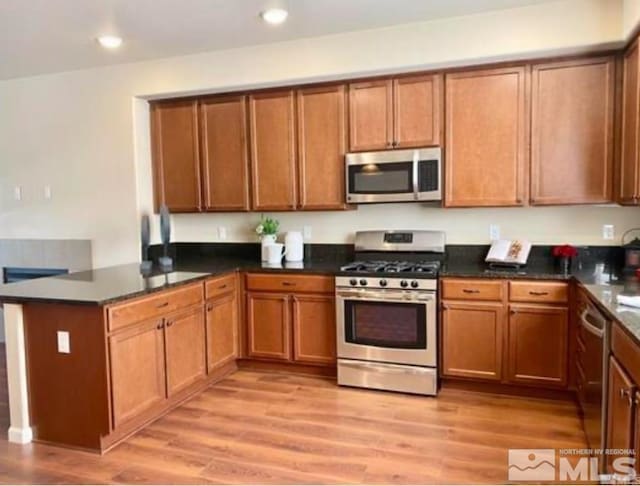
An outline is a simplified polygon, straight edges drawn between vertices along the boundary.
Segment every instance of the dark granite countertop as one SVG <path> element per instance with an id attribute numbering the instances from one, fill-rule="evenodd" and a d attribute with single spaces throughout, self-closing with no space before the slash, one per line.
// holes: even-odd
<path id="1" fill-rule="evenodd" d="M 280 266 L 264 264 L 252 258 L 218 257 L 183 258 L 175 264 L 173 270 L 167 273 L 155 267 L 146 276 L 141 273 L 139 264 L 134 263 L 31 280 L 10 284 L 0 285 L 0 302 L 8 303 L 35 302 L 104 305 L 159 291 L 176 286 L 239 270 L 247 271 L 328 274 L 334 275 L 346 261 L 335 259 L 313 259 L 307 262 L 297 263 L 284 263 Z"/>
<path id="2" fill-rule="evenodd" d="M 201 248 L 189 247 L 176 254 L 176 264 L 171 272 L 165 273 L 154 267 L 148 275 L 141 274 L 139 264 L 135 263 L 44 278 L 0 286 L 0 303 L 41 302 L 73 304 L 105 305 L 238 270 L 245 271 L 326 274 L 331 275 L 339 274 L 340 267 L 353 260 L 353 254 L 343 248 L 324 250 L 302 263 L 274 266 L 260 263 L 255 246 L 248 246 L 239 253 L 227 252 L 216 247 L 216 254 L 203 252 Z M 623 278 L 618 266 L 605 263 L 607 258 L 591 258 L 578 261 L 574 264 L 571 274 L 564 274 L 547 258 L 533 258 L 529 265 L 520 269 L 492 269 L 477 258 L 484 254 L 484 248 L 476 249 L 477 254 L 467 258 L 468 247 L 453 247 L 440 271 L 440 277 L 563 280 L 575 279 L 610 317 L 620 322 L 630 334 L 640 343 L 640 310 L 617 304 L 616 295 L 640 295 L 640 282 L 635 276 Z"/>
<path id="3" fill-rule="evenodd" d="M 440 277 L 471 278 L 493 278 L 516 279 L 555 280 L 570 280 L 573 275 L 562 273 L 555 265 L 543 264 L 530 265 L 516 269 L 507 267 L 491 267 L 484 263 L 447 261 L 441 268 L 440 273 Z"/>

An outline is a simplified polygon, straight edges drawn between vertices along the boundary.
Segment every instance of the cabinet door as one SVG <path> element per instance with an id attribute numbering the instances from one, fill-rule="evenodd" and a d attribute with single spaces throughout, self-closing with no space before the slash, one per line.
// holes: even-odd
<path id="1" fill-rule="evenodd" d="M 296 168 L 294 92 L 290 90 L 255 94 L 250 96 L 251 157 L 253 210 L 288 210 L 296 208 Z"/>
<path id="2" fill-rule="evenodd" d="M 166 398 L 164 343 L 163 336 L 163 319 L 159 319 L 141 323 L 109 337 L 109 351 L 113 418 L 114 428 L 163 402 Z"/>
<path id="3" fill-rule="evenodd" d="M 528 164 L 528 133 L 529 107 L 527 86 L 528 82 L 528 67 L 514 67 L 450 74 L 446 76 L 446 134 L 446 172 L 445 205 L 451 207 L 496 206 L 518 206 L 526 203 L 526 176 Z"/>
<path id="4" fill-rule="evenodd" d="M 612 201 L 615 60 L 610 57 L 533 65 L 532 77 L 531 203 L 536 205 L 602 203 Z"/>
<path id="5" fill-rule="evenodd" d="M 637 204 L 640 193 L 638 189 L 639 177 L 639 168 L 638 164 L 639 152 L 638 141 L 640 126 L 639 120 L 640 112 L 640 79 L 639 75 L 640 63 L 640 53 L 637 39 L 625 54 L 623 62 L 622 119 L 620 185 L 620 202 L 626 204 Z"/>
<path id="6" fill-rule="evenodd" d="M 634 412 L 633 401 L 635 391 L 635 387 L 633 382 L 617 360 L 612 356 L 610 359 L 608 391 L 607 414 L 607 438 L 606 449 L 630 449 L 633 445 Z M 612 472 L 612 463 L 619 456 L 613 455 L 606 455 L 607 471 Z"/>
<path id="7" fill-rule="evenodd" d="M 248 356 L 256 358 L 263 358 L 287 361 L 291 360 L 291 323 L 289 298 L 288 294 L 268 293 L 260 293 L 248 292 L 247 297 L 247 308 Z"/>
<path id="8" fill-rule="evenodd" d="M 206 373 L 205 346 L 205 326 L 202 307 L 198 306 L 166 319 L 166 326 L 165 340 L 167 368 L 167 381 L 168 397 L 173 395 L 192 384 L 205 377 Z"/>
<path id="9" fill-rule="evenodd" d="M 441 135 L 442 91 L 442 75 L 426 75 L 424 76 L 410 76 L 398 78 L 393 81 L 394 119 L 394 146 L 401 148 L 431 146 L 436 146 L 440 144 Z"/>
<path id="10" fill-rule="evenodd" d="M 154 191 L 156 210 L 164 203 L 172 212 L 198 212 L 201 208 L 200 166 L 198 140 L 197 105 L 196 100 L 173 100 L 169 101 L 154 102 L 151 106 L 151 125 L 154 183 Z"/>
<path id="11" fill-rule="evenodd" d="M 206 210 L 217 211 L 240 211 L 249 210 L 248 151 L 246 104 L 246 96 L 221 96 L 203 99 L 200 103 L 200 119 L 202 154 L 202 163 L 204 175 L 204 206 Z"/>
<path id="12" fill-rule="evenodd" d="M 507 360 L 508 380 L 513 383 L 544 386 L 563 387 L 567 384 L 568 344 L 568 309 L 564 307 L 558 307 L 538 305 L 511 305 L 509 315 Z"/>
<path id="13" fill-rule="evenodd" d="M 344 85 L 302 89 L 297 92 L 299 169 L 299 208 L 304 209 L 345 209 L 345 164 L 344 159 L 346 147 L 346 117 L 345 102 L 346 90 Z"/>
<path id="14" fill-rule="evenodd" d="M 336 319 L 335 300 L 333 296 L 294 295 L 293 300 L 293 327 L 294 361 L 312 364 L 336 365 Z"/>
<path id="15" fill-rule="evenodd" d="M 222 365 L 238 357 L 238 314 L 236 294 L 232 292 L 207 302 L 206 313 L 207 347 L 207 359 L 208 373 Z"/>
<path id="16" fill-rule="evenodd" d="M 349 126 L 350 140 L 349 145 L 352 152 L 358 151 L 377 150 L 391 148 L 393 141 L 393 114 L 392 83 L 390 79 L 365 82 L 353 83 L 349 84 L 349 106 L 350 122 Z"/>
<path id="17" fill-rule="evenodd" d="M 484 380 L 500 381 L 502 377 L 502 366 L 503 332 L 505 324 L 505 310 L 502 303 L 474 303 L 444 302 L 442 314 L 442 358 L 443 376 L 473 378 Z"/>

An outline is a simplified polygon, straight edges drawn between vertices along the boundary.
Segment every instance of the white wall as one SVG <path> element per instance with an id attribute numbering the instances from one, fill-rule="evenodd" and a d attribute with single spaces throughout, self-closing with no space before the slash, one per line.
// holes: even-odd
<path id="1" fill-rule="evenodd" d="M 627 37 L 632 34 L 633 34 L 636 27 L 640 21 L 640 0 L 623 0 L 623 28 L 625 37 Z"/>
<path id="2" fill-rule="evenodd" d="M 470 16 L 238 49 L 0 82 L 0 238 L 92 238 L 95 267 L 136 260 L 139 256 L 137 231 L 139 214 L 151 207 L 147 104 L 139 99 L 174 94 L 209 92 L 434 67 L 582 51 L 621 45 L 624 5 L 618 0 L 562 0 L 555 2 Z M 465 210 L 427 209 L 418 205 L 403 206 L 366 207 L 354 212 L 282 214 L 283 228 L 309 223 L 313 228 L 315 241 L 334 242 L 348 241 L 353 229 L 372 227 L 439 227 L 448 231 L 450 242 L 486 242 L 488 222 L 502 224 L 504 233 L 518 233 L 540 242 L 601 243 L 598 226 L 613 222 L 620 230 L 637 224 L 637 210 L 620 208 Z M 216 224 L 230 227 L 230 240 L 248 240 L 248 227 L 257 219 L 257 215 L 187 215 L 174 217 L 176 240 L 214 240 Z M 23 185 L 24 197 L 19 203 L 11 199 L 14 185 Z M 45 202 L 41 190 L 46 183 L 52 185 L 53 199 Z"/>

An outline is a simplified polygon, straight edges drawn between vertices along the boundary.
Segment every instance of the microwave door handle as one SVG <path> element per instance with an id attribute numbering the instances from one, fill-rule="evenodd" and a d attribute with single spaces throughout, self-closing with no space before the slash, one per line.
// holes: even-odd
<path id="1" fill-rule="evenodd" d="M 412 169 L 413 187 L 414 196 L 415 200 L 419 200 L 419 183 L 418 178 L 419 170 L 419 151 L 414 149 Z"/>

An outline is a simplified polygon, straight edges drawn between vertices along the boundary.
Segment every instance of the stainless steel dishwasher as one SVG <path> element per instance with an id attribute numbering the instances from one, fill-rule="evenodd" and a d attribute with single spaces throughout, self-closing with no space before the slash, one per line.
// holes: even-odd
<path id="1" fill-rule="evenodd" d="M 610 322 L 591 301 L 587 301 L 580 315 L 580 320 L 578 332 L 578 397 L 583 413 L 584 428 L 588 444 L 590 449 L 604 451 L 606 436 L 607 409 L 608 364 L 610 345 Z M 602 454 L 598 454 L 599 464 L 604 465 Z"/>

